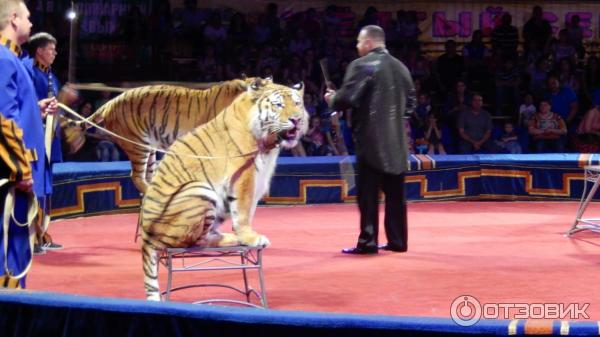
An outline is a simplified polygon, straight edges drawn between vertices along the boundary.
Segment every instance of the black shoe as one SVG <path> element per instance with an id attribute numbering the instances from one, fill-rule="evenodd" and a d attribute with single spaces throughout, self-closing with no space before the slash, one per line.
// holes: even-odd
<path id="1" fill-rule="evenodd" d="M 392 246 L 388 244 L 384 245 L 379 246 L 379 249 L 388 251 L 399 252 L 405 252 L 408 250 L 405 248 L 399 248 L 395 246 Z"/>
<path id="2" fill-rule="evenodd" d="M 364 255 L 375 254 L 379 253 L 377 248 L 365 248 L 355 247 L 353 248 L 346 248 L 342 249 L 342 253 L 347 254 Z"/>
<path id="3" fill-rule="evenodd" d="M 46 253 L 46 251 L 42 248 L 43 247 L 37 244 L 34 244 L 34 248 L 33 253 L 35 255 L 42 255 Z"/>
<path id="4" fill-rule="evenodd" d="M 47 251 L 50 250 L 59 250 L 63 248 L 63 246 L 57 243 L 53 242 L 47 242 L 43 244 L 42 248 Z"/>

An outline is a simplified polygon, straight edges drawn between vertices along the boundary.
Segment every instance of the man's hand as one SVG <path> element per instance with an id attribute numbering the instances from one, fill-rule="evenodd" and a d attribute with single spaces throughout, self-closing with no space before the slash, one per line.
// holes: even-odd
<path id="1" fill-rule="evenodd" d="M 38 106 L 39 106 L 42 118 L 44 118 L 49 114 L 53 114 L 57 112 L 58 110 L 57 99 L 54 97 L 50 98 L 46 98 L 39 101 L 38 102 Z"/>
<path id="2" fill-rule="evenodd" d="M 15 187 L 20 191 L 28 193 L 32 191 L 33 187 L 33 180 L 31 179 L 27 180 L 24 180 L 17 182 Z"/>
<path id="3" fill-rule="evenodd" d="M 325 100 L 327 104 L 331 104 L 331 101 L 336 92 L 336 91 L 331 89 L 327 89 L 325 94 L 324 96 L 324 100 Z"/>

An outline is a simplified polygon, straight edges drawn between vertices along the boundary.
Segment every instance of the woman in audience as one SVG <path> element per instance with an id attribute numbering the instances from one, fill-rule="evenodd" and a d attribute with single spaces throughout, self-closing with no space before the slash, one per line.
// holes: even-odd
<path id="1" fill-rule="evenodd" d="M 600 105 L 596 105 L 588 111 L 587 111 L 577 128 L 576 134 L 573 138 L 574 147 L 577 152 L 584 153 L 595 153 L 600 152 Z"/>
<path id="2" fill-rule="evenodd" d="M 536 152 L 541 153 L 553 152 L 558 153 L 565 151 L 565 144 L 563 143 L 562 136 L 567 134 L 567 128 L 564 120 L 558 114 L 551 111 L 551 106 L 550 102 L 546 100 L 542 100 L 539 104 L 539 111 L 531 118 L 529 125 L 529 133 L 532 137 Z"/>

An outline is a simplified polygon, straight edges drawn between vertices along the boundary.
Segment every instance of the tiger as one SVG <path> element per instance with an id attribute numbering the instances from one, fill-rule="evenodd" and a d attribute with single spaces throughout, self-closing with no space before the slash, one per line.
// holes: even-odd
<path id="1" fill-rule="evenodd" d="M 292 88 L 258 79 L 249 86 L 247 91 L 239 96 L 213 120 L 197 128 L 174 142 L 169 151 L 158 165 L 158 169 L 142 199 L 138 224 L 141 229 L 141 246 L 145 289 L 148 300 L 160 301 L 157 265 L 161 251 L 166 248 L 205 247 L 222 247 L 240 245 L 257 246 L 270 245 L 268 238 L 252 229 L 251 225 L 258 201 L 267 192 L 281 147 L 290 149 L 298 144 L 301 137 L 307 132 L 308 116 L 303 101 L 304 84 L 300 83 Z M 232 220 L 233 233 L 221 233 L 217 228 L 230 215 Z"/>
<path id="2" fill-rule="evenodd" d="M 239 95 L 247 89 L 248 83 L 252 83 L 253 78 L 226 81 L 204 90 L 197 90 L 183 87 L 168 85 L 157 85 L 145 86 L 128 90 L 107 102 L 85 120 L 72 123 L 76 127 L 84 127 L 85 121 L 90 120 L 97 124 L 103 123 L 106 129 L 125 138 L 135 142 L 165 150 L 179 137 L 212 119 L 235 99 Z M 130 142 L 109 135 L 112 141 L 119 145 L 129 158 L 132 167 L 131 176 L 134 184 L 141 194 L 145 193 L 156 166 L 156 152 L 136 145 Z M 77 137 L 66 137 L 72 142 L 78 141 Z"/>

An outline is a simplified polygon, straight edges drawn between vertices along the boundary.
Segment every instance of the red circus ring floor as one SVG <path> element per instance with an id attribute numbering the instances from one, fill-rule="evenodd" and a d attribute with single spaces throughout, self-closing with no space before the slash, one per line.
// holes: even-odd
<path id="1" fill-rule="evenodd" d="M 460 295 L 472 295 L 482 303 L 590 303 L 586 313 L 594 320 L 600 320 L 600 294 L 597 290 L 600 262 L 600 234 L 582 232 L 569 239 L 562 234 L 570 228 L 578 206 L 577 202 L 422 202 L 409 204 L 409 252 L 403 254 L 383 252 L 376 256 L 348 256 L 340 253 L 340 249 L 355 244 L 358 232 L 358 212 L 355 204 L 304 206 L 259 207 L 254 221 L 256 230 L 268 236 L 272 244 L 264 253 L 264 266 L 269 306 L 274 309 L 417 316 L 450 317 L 450 303 Z M 28 289 L 84 295 L 144 299 L 139 243 L 133 242 L 137 213 L 131 213 L 54 221 L 49 229 L 55 241 L 65 245 L 64 249 L 36 257 L 28 279 Z M 240 280 L 239 274 L 222 273 L 210 275 L 212 281 Z M 600 213 L 600 204 L 595 203 L 588 206 L 588 213 Z"/>

